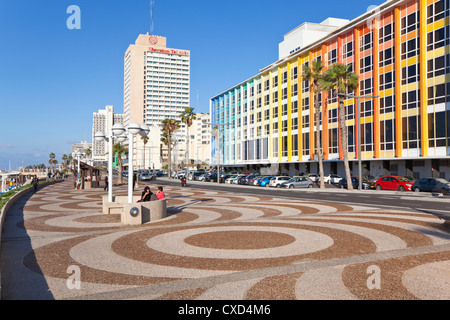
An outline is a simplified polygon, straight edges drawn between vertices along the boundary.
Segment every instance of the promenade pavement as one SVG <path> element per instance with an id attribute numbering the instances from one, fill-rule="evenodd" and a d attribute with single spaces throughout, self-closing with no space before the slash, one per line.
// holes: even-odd
<path id="1" fill-rule="evenodd" d="M 3 300 L 32 299 L 77 299 L 100 300 L 112 299 L 197 300 L 280 300 L 339 299 L 343 300 L 364 299 L 450 299 L 450 231 L 437 216 L 412 211 L 297 200 L 288 200 L 284 197 L 233 194 L 228 192 L 168 186 L 164 188 L 168 203 L 168 218 L 138 226 L 123 226 L 118 215 L 102 215 L 102 196 L 108 193 L 101 188 L 86 190 L 73 190 L 73 179 L 48 186 L 21 199 L 8 212 L 3 229 L 0 263 L 1 271 L 1 292 Z M 127 195 L 127 185 L 114 187 L 114 195 Z M 141 184 L 134 194 L 139 194 L 145 185 Z M 149 183 L 155 193 L 157 184 Z"/>

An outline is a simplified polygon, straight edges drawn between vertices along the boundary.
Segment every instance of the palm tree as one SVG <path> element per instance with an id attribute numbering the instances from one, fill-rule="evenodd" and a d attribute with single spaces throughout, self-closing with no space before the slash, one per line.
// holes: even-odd
<path id="1" fill-rule="evenodd" d="M 143 157 L 143 167 L 144 171 L 146 169 L 145 166 L 145 147 L 148 141 L 149 141 L 149 137 L 147 136 L 141 136 L 141 138 L 143 141 L 144 146 Z"/>
<path id="2" fill-rule="evenodd" d="M 185 124 L 186 132 L 186 150 L 185 154 L 187 165 L 187 170 L 186 175 L 188 178 L 189 174 L 189 167 L 191 163 L 189 155 L 189 140 L 190 136 L 189 133 L 189 129 L 196 117 L 193 111 L 195 109 L 190 107 L 186 107 L 184 111 L 180 114 L 181 122 Z"/>
<path id="3" fill-rule="evenodd" d="M 173 142 L 172 140 L 172 136 L 174 132 L 180 128 L 179 121 L 178 121 L 174 119 L 167 118 L 162 121 L 163 138 L 162 136 L 161 140 L 168 148 L 168 174 L 169 180 L 171 177 L 171 151 Z"/>
<path id="4" fill-rule="evenodd" d="M 114 154 L 117 154 L 117 162 L 119 169 L 118 176 L 118 184 L 123 184 L 123 179 L 122 175 L 123 171 L 123 165 L 122 154 L 128 154 L 128 148 L 122 145 L 118 142 L 113 145 L 113 150 Z M 109 177 L 109 179 L 112 179 L 112 177 Z"/>
<path id="5" fill-rule="evenodd" d="M 54 160 L 56 156 L 55 155 L 54 153 L 50 153 L 49 156 L 49 160 L 48 162 L 50 166 L 50 171 L 52 168 L 53 160 Z"/>
<path id="6" fill-rule="evenodd" d="M 89 159 L 91 154 L 92 154 L 91 148 L 88 148 L 84 149 L 86 155 L 86 159 Z"/>
<path id="7" fill-rule="evenodd" d="M 323 76 L 323 68 L 321 60 L 312 61 L 312 66 L 310 67 L 305 65 L 303 71 L 303 79 L 308 80 L 312 82 L 312 88 L 314 100 L 315 118 L 315 122 L 316 130 L 315 134 L 316 140 L 316 152 L 318 156 L 319 167 L 320 185 L 321 189 L 325 188 L 324 180 L 323 159 L 321 135 L 320 124 L 320 115 L 319 94 L 323 89 L 321 84 L 321 80 Z"/>
<path id="8" fill-rule="evenodd" d="M 351 174 L 348 159 L 348 134 L 347 127 L 345 124 L 345 107 L 343 104 L 343 100 L 344 100 L 340 94 L 344 94 L 347 92 L 351 92 L 356 90 L 358 86 L 358 76 L 349 70 L 349 65 L 345 65 L 337 63 L 329 67 L 324 76 L 323 81 L 323 85 L 326 90 L 336 90 L 338 94 L 338 112 L 340 136 L 343 154 L 344 165 L 345 169 L 348 189 L 353 191 L 353 186 L 351 182 Z"/>
<path id="9" fill-rule="evenodd" d="M 67 162 L 68 158 L 67 154 L 63 154 L 61 158 L 63 164 L 65 169 L 66 169 L 67 166 Z"/>

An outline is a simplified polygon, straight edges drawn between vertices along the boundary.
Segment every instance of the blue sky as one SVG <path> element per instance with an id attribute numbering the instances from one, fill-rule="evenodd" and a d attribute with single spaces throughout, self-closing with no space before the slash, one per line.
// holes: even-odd
<path id="1" fill-rule="evenodd" d="M 150 0 L 69 0 L 0 0 L 0 144 L 0 170 L 17 167 L 48 162 L 48 156 L 52 151 L 60 162 L 63 153 L 70 154 L 72 144 L 84 140 L 91 141 L 92 114 L 107 105 L 113 105 L 115 112 L 123 113 L 123 55 L 129 44 L 134 43 L 138 35 L 150 31 Z M 319 23 L 329 17 L 352 19 L 365 12 L 369 6 L 384 3 L 378 0 L 324 1 L 286 0 L 271 1 L 265 0 L 226 1 L 176 0 L 154 0 L 153 34 L 167 37 L 167 47 L 191 51 L 191 105 L 198 112 L 209 112 L 209 98 L 258 73 L 260 69 L 276 61 L 278 57 L 278 45 L 283 39 L 284 34 L 306 21 Z M 69 5 L 77 5 L 81 11 L 81 30 L 69 30 L 65 22 L 71 16 L 66 12 Z M 197 109 L 197 89 L 199 96 Z"/>

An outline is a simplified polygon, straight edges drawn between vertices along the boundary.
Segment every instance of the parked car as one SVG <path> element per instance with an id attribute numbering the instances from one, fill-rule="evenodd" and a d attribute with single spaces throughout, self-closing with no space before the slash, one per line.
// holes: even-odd
<path id="1" fill-rule="evenodd" d="M 219 179 L 219 183 L 225 183 L 225 182 L 228 178 L 232 176 L 232 175 L 227 174 L 224 174 L 220 175 Z"/>
<path id="2" fill-rule="evenodd" d="M 201 174 L 200 174 L 197 179 L 199 181 L 205 181 L 207 174 L 205 173 Z"/>
<path id="3" fill-rule="evenodd" d="M 294 177 L 289 180 L 286 182 L 281 183 L 281 187 L 284 188 L 291 188 L 289 189 L 298 188 L 312 188 L 313 186 L 313 182 L 307 177 L 301 176 L 303 177 Z"/>
<path id="4" fill-rule="evenodd" d="M 231 182 L 232 184 L 234 180 L 238 179 L 239 175 L 230 175 L 230 177 L 229 175 L 227 179 L 226 177 L 225 183 L 231 184 Z"/>
<path id="5" fill-rule="evenodd" d="M 307 177 L 312 181 L 314 182 L 319 181 L 320 178 L 319 175 L 315 174 L 307 174 L 306 177 Z"/>
<path id="6" fill-rule="evenodd" d="M 375 188 L 378 190 L 390 190 L 407 191 L 411 191 L 412 189 L 413 181 L 407 178 L 400 176 L 383 176 L 376 181 Z"/>
<path id="7" fill-rule="evenodd" d="M 376 182 L 381 176 L 374 177 L 370 175 L 366 176 L 363 176 L 363 180 L 367 180 L 367 182 L 369 185 L 369 189 L 375 189 L 376 187 Z"/>
<path id="8" fill-rule="evenodd" d="M 345 178 L 343 178 L 339 181 L 338 186 L 342 189 L 346 189 L 348 188 L 347 183 L 347 179 Z M 351 180 L 352 180 L 352 184 L 354 189 L 358 189 L 359 187 L 359 179 L 356 177 L 352 177 Z M 370 189 L 370 185 L 367 181 L 367 180 L 362 179 L 362 189 Z"/>
<path id="9" fill-rule="evenodd" d="M 421 178 L 414 182 L 413 187 L 412 185 L 412 190 L 416 192 L 424 191 L 433 192 L 438 192 L 443 194 L 446 195 L 450 193 L 450 182 L 445 179 L 441 178 Z"/>
<path id="10" fill-rule="evenodd" d="M 212 182 L 217 182 L 217 174 L 215 173 L 210 174 L 206 175 L 205 179 L 204 180 L 205 182 L 209 182 L 214 181 Z"/>
<path id="11" fill-rule="evenodd" d="M 265 187 L 268 187 L 271 179 L 274 176 L 264 176 L 266 177 L 262 177 L 257 180 L 257 185 Z"/>
<path id="12" fill-rule="evenodd" d="M 238 178 L 236 183 L 239 184 L 247 184 L 247 180 L 245 179 L 249 176 L 247 175 L 240 175 L 242 176 L 238 176 L 240 177 Z"/>
<path id="13" fill-rule="evenodd" d="M 291 179 L 290 178 L 289 176 L 276 176 L 270 179 L 269 187 L 274 187 L 281 188 L 281 184 L 284 182 L 286 182 Z"/>
<path id="14" fill-rule="evenodd" d="M 336 174 L 329 174 L 324 176 L 324 183 L 333 184 L 337 184 L 343 178 Z"/>

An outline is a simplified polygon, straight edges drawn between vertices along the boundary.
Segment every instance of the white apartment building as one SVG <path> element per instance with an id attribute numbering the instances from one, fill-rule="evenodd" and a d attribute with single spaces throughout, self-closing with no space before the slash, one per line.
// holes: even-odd
<path id="1" fill-rule="evenodd" d="M 194 160 L 195 163 L 209 163 L 211 156 L 211 128 L 209 124 L 206 124 L 211 122 L 209 113 L 196 113 L 196 120 L 193 120 L 193 123 L 189 130 L 190 137 L 189 141 L 190 149 L 189 147 L 190 158 Z"/>
<path id="2" fill-rule="evenodd" d="M 108 160 L 107 149 L 108 151 L 107 142 L 105 141 L 96 141 L 94 138 L 95 133 L 99 131 L 108 134 L 111 130 L 112 126 L 116 123 L 123 123 L 123 115 L 114 113 L 114 109 L 112 105 L 107 105 L 105 108 L 93 113 L 92 140 L 92 159 L 94 165 L 106 164 Z"/>

